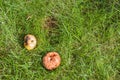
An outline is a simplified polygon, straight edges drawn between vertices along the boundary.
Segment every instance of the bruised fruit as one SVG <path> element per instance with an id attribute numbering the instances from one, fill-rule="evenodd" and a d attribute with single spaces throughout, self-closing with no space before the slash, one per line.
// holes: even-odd
<path id="1" fill-rule="evenodd" d="M 28 36 L 27 34 L 24 38 L 24 45 L 26 49 L 31 50 L 35 48 L 36 46 L 37 41 L 36 40 L 35 36 L 33 35 L 28 34 Z"/>
<path id="2" fill-rule="evenodd" d="M 46 69 L 51 70 L 55 69 L 56 68 L 60 65 L 61 61 L 60 55 L 56 52 L 50 52 L 46 54 L 43 58 L 43 64 Z"/>

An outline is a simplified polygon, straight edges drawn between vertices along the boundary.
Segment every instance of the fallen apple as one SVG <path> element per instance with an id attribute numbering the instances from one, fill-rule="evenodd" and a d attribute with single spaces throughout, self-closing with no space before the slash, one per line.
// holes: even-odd
<path id="1" fill-rule="evenodd" d="M 35 48 L 36 46 L 37 41 L 34 35 L 29 34 L 25 36 L 24 39 L 24 45 L 26 49 L 31 50 Z"/>
<path id="2" fill-rule="evenodd" d="M 60 65 L 61 61 L 60 55 L 56 52 L 48 52 L 43 58 L 43 64 L 46 69 L 51 70 L 52 70 L 56 68 Z"/>

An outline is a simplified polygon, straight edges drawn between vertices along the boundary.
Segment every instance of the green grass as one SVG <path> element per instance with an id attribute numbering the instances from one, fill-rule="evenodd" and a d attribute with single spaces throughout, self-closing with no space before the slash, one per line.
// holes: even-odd
<path id="1" fill-rule="evenodd" d="M 120 78 L 120 0 L 0 0 L 0 80 L 119 80 Z M 49 71 L 44 68 L 42 64 L 42 57 L 49 51 L 55 51 L 59 52 L 62 60 L 60 66 L 56 69 L 52 71 Z M 33 50 L 29 51 L 24 48 L 23 43 L 23 39 L 26 34 L 32 34 L 36 36 L 37 40 L 37 47 Z M 58 28 L 51 30 L 51 34 L 49 35 L 47 30 L 42 29 L 45 17 L 49 16 L 54 16 L 57 20 L 58 24 Z M 27 19 L 29 15 L 32 18 Z"/>

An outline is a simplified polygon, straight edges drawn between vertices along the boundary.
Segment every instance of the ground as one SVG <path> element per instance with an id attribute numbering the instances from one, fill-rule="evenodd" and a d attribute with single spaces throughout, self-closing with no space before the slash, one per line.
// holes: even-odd
<path id="1" fill-rule="evenodd" d="M 0 0 L 0 80 L 119 80 L 120 78 L 120 0 Z M 59 53 L 61 57 L 61 65 L 56 69 L 51 71 L 47 70 L 43 67 L 42 60 L 43 56 L 50 51 L 55 51 Z M 31 34 L 37 37 L 37 45 L 35 49 L 29 51 L 23 47 L 24 40 L 24 36 L 27 34 Z"/>

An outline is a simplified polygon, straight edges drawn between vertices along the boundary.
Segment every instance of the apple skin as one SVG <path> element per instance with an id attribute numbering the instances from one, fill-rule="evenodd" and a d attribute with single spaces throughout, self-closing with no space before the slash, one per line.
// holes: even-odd
<path id="1" fill-rule="evenodd" d="M 35 48 L 36 46 L 37 41 L 34 35 L 29 34 L 25 36 L 24 39 L 24 46 L 27 50 L 31 50 Z"/>
<path id="2" fill-rule="evenodd" d="M 55 69 L 60 66 L 61 60 L 60 55 L 56 52 L 48 52 L 43 58 L 43 65 L 47 70 L 51 70 Z"/>

